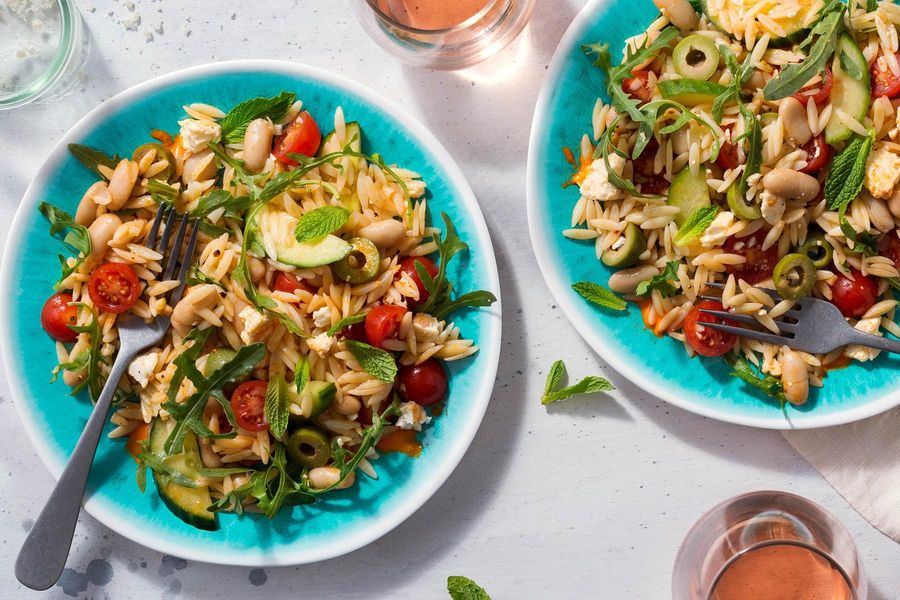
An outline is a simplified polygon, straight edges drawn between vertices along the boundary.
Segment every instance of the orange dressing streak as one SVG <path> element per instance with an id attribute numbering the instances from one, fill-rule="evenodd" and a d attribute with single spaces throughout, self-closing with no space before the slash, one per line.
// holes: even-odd
<path id="1" fill-rule="evenodd" d="M 129 434 L 127 443 L 126 444 L 126 449 L 137 462 L 137 456 L 141 453 L 140 443 L 148 438 L 149 434 L 150 424 L 146 423 L 141 423 Z"/>
<path id="2" fill-rule="evenodd" d="M 376 444 L 376 448 L 383 453 L 396 452 L 402 453 L 414 458 L 419 456 L 422 451 L 422 446 L 416 438 L 416 432 L 413 430 L 407 430 L 399 429 L 383 436 L 381 440 Z"/>
<path id="3" fill-rule="evenodd" d="M 650 322 L 652 303 L 650 300 L 642 300 L 637 302 L 640 308 L 641 315 L 646 328 L 650 330 L 658 337 L 662 337 L 664 332 L 655 325 L 661 321 L 658 317 L 655 322 Z"/>
<path id="4" fill-rule="evenodd" d="M 576 161 L 574 154 L 569 147 L 563 147 L 563 153 L 567 162 L 573 166 L 578 165 L 578 170 L 574 173 L 570 179 L 563 183 L 563 189 L 573 184 L 580 185 L 582 184 L 589 173 L 592 160 L 588 157 L 582 156 L 579 161 Z"/>

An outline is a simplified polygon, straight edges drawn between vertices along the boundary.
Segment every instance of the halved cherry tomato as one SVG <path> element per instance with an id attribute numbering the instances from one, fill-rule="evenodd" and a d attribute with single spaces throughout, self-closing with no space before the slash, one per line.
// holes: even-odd
<path id="1" fill-rule="evenodd" d="M 274 289 L 281 292 L 293 294 L 298 288 L 311 293 L 313 292 L 309 285 L 292 274 L 279 271 L 275 274 L 273 285 Z"/>
<path id="2" fill-rule="evenodd" d="M 317 123 L 307 111 L 301 111 L 289 124 L 285 125 L 281 134 L 275 139 L 273 153 L 278 161 L 288 165 L 297 165 L 296 161 L 289 157 L 290 154 L 300 154 L 306 156 L 314 156 L 318 150 L 321 142 L 321 134 Z"/>
<path id="3" fill-rule="evenodd" d="M 693 307 L 686 317 L 683 326 L 683 331 L 688 344 L 699 354 L 710 357 L 722 356 L 734 347 L 737 337 L 732 334 L 722 332 L 703 326 L 703 323 L 723 323 L 724 321 L 716 316 L 700 312 L 703 309 L 724 311 L 721 303 L 713 301 L 703 301 Z"/>
<path id="4" fill-rule="evenodd" d="M 78 334 L 67 326 L 77 324 L 78 307 L 69 304 L 74 300 L 69 293 L 57 293 L 48 298 L 41 311 L 41 324 L 44 330 L 55 340 L 66 343 L 73 342 L 77 339 Z"/>
<path id="5" fill-rule="evenodd" d="M 125 312 L 135 304 L 140 294 L 140 286 L 138 278 L 131 266 L 121 263 L 106 263 L 94 270 L 90 277 L 88 287 L 89 295 L 95 306 L 105 312 L 119 314 Z"/>
<path id="6" fill-rule="evenodd" d="M 832 301 L 845 317 L 860 318 L 876 303 L 878 286 L 876 282 L 871 278 L 854 269 L 851 271 L 854 279 L 852 280 L 837 272 L 837 279 L 831 287 L 832 293 Z"/>
<path id="7" fill-rule="evenodd" d="M 368 343 L 368 339 L 366 335 L 365 322 L 361 322 L 350 325 L 341 330 L 341 334 L 345 339 L 349 339 L 365 343 Z"/>
<path id="8" fill-rule="evenodd" d="M 445 370 L 438 360 L 431 358 L 417 365 L 408 365 L 400 368 L 397 375 L 397 380 L 400 395 L 406 400 L 425 406 L 436 404 L 445 398 L 448 387 L 448 378 Z"/>
<path id="9" fill-rule="evenodd" d="M 894 98 L 900 95 L 900 77 L 894 74 L 888 65 L 885 64 L 881 54 L 870 66 L 870 70 L 872 93 L 873 98 L 883 97 Z M 900 52 L 897 52 L 895 56 L 900 62 Z"/>
<path id="10" fill-rule="evenodd" d="M 136 461 L 141 451 L 141 442 L 147 439 L 149 435 L 150 424 L 141 422 L 129 435 L 126 445 L 127 450 Z"/>
<path id="11" fill-rule="evenodd" d="M 767 230 L 760 230 L 749 236 L 740 238 L 732 237 L 726 241 L 723 248 L 726 253 L 740 255 L 746 257 L 746 262 L 739 265 L 728 265 L 726 269 L 728 273 L 751 284 L 756 284 L 772 276 L 772 272 L 778 260 L 778 251 L 775 245 L 766 250 L 762 250 L 761 246 L 767 234 Z"/>
<path id="12" fill-rule="evenodd" d="M 797 100 L 805 107 L 807 105 L 809 97 L 813 98 L 815 104 L 819 105 L 825 103 L 829 98 L 831 93 L 833 81 L 833 76 L 830 68 L 826 66 L 825 70 L 825 74 L 821 81 L 804 87 L 792 96 Z"/>
<path id="13" fill-rule="evenodd" d="M 391 305 L 379 305 L 369 310 L 366 316 L 365 325 L 365 333 L 368 340 L 371 345 L 381 348 L 384 340 L 396 337 L 402 319 L 408 311 L 403 307 Z"/>
<path id="14" fill-rule="evenodd" d="M 891 259 L 896 267 L 900 268 L 900 240 L 894 232 L 890 232 L 882 241 L 879 247 L 881 255 Z"/>
<path id="15" fill-rule="evenodd" d="M 830 158 L 831 152 L 830 146 L 826 143 L 824 134 L 819 134 L 811 139 L 801 147 L 808 155 L 806 168 L 800 169 L 801 172 L 809 174 L 815 174 L 828 164 Z"/>
<path id="16" fill-rule="evenodd" d="M 735 169 L 740 165 L 739 156 L 739 149 L 737 144 L 730 141 L 724 141 L 721 146 L 715 162 L 719 166 L 723 169 Z M 727 125 L 722 128 L 729 132 L 728 140 L 730 140 L 733 133 L 734 125 Z"/>
<path id="17" fill-rule="evenodd" d="M 659 145 L 655 138 L 651 138 L 647 145 L 638 157 L 632 161 L 633 171 L 633 180 L 635 185 L 639 185 L 642 193 L 647 194 L 660 194 L 669 186 L 669 182 L 660 174 L 654 173 L 654 168 L 655 156 L 658 150 Z"/>
<path id="18" fill-rule="evenodd" d="M 626 78 L 622 81 L 622 89 L 632 98 L 637 100 L 642 103 L 649 102 L 653 97 L 653 92 L 649 82 L 649 71 L 644 70 L 632 71 L 632 77 Z"/>
<path id="19" fill-rule="evenodd" d="M 420 278 L 415 266 L 416 262 L 420 263 L 425 269 L 431 277 L 435 277 L 439 271 L 434 261 L 426 257 L 406 257 L 400 262 L 400 266 L 397 277 L 404 273 L 410 276 L 417 286 L 419 293 L 419 297 L 418 302 L 410 297 L 407 301 L 408 307 L 413 308 L 428 301 L 430 295 Z"/>
<path id="20" fill-rule="evenodd" d="M 256 432 L 266 430 L 270 427 L 265 415 L 265 399 L 267 387 L 266 381 L 252 380 L 243 383 L 236 388 L 231 396 L 231 404 L 238 426 L 248 431 Z"/>

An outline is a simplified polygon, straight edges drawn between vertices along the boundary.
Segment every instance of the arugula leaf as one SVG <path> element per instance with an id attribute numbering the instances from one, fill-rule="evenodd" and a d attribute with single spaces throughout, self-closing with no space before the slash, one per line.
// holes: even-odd
<path id="1" fill-rule="evenodd" d="M 214 211 L 225 208 L 225 214 L 232 217 L 237 217 L 248 209 L 249 201 L 249 196 L 241 196 L 236 198 L 229 192 L 225 190 L 213 190 L 200 198 L 196 207 L 191 211 L 191 215 L 195 217 L 205 218 Z"/>
<path id="2" fill-rule="evenodd" d="M 233 143 L 242 141 L 247 127 L 250 122 L 259 118 L 268 118 L 275 122 L 279 121 L 290 109 L 297 96 L 291 92 L 282 92 L 270 98 L 258 97 L 241 102 L 229 111 L 220 123 L 222 131 L 222 138 L 225 143 Z"/>
<path id="3" fill-rule="evenodd" d="M 350 216 L 350 211 L 343 207 L 331 206 L 324 206 L 312 210 L 302 215 L 298 220 L 295 231 L 296 240 L 301 243 L 319 240 L 344 226 Z"/>
<path id="4" fill-rule="evenodd" d="M 97 166 L 105 166 L 114 170 L 121 159 L 117 154 L 111 157 L 99 150 L 82 144 L 71 143 L 67 146 L 70 153 L 82 164 L 102 177 L 103 175 Z"/>
<path id="5" fill-rule="evenodd" d="M 69 361 L 58 364 L 51 372 L 50 384 L 51 383 L 55 382 L 58 378 L 60 372 L 64 370 L 71 372 L 79 372 L 87 367 L 90 357 L 90 352 L 84 351 L 76 355 L 75 357 L 71 357 Z"/>
<path id="6" fill-rule="evenodd" d="M 200 284 L 208 284 L 215 285 L 224 290 L 226 289 L 223 284 L 204 273 L 200 268 L 199 265 L 194 265 L 186 278 L 187 284 L 189 286 Z"/>
<path id="7" fill-rule="evenodd" d="M 837 37 L 843 26 L 844 5 L 838 2 L 824 5 L 820 19 L 810 32 L 808 36 L 797 49 L 807 52 L 806 57 L 802 62 L 785 65 L 778 76 L 767 83 L 763 91 L 766 101 L 775 101 L 792 95 L 797 92 L 816 75 L 823 72 L 837 45 Z"/>
<path id="8" fill-rule="evenodd" d="M 561 388 L 562 381 L 566 375 L 566 369 L 563 361 L 558 360 L 553 363 L 548 374 L 544 392 L 541 398 L 542 405 L 546 405 L 566 399 L 576 395 L 615 390 L 615 388 L 607 379 L 596 376 L 589 376 L 584 378 L 576 384 L 567 387 Z"/>
<path id="9" fill-rule="evenodd" d="M 100 364 L 107 364 L 101 352 L 102 337 L 98 320 L 92 308 L 82 302 L 76 302 L 75 305 L 81 310 L 85 310 L 90 312 L 92 319 L 90 323 L 81 326 L 69 325 L 69 328 L 78 333 L 88 333 L 90 340 L 90 346 L 87 352 L 87 358 L 86 362 L 87 370 L 85 378 L 70 392 L 74 396 L 87 387 L 92 402 L 96 403 L 100 396 L 105 380 L 100 370 Z M 74 362 L 80 363 L 83 359 L 77 356 Z"/>
<path id="10" fill-rule="evenodd" d="M 289 400 L 287 388 L 287 384 L 281 375 L 275 375 L 270 378 L 265 396 L 264 413 L 269 425 L 269 430 L 276 439 L 280 439 L 285 433 L 288 425 L 289 409 Z"/>
<path id="11" fill-rule="evenodd" d="M 830 210 L 837 210 L 842 217 L 850 202 L 858 196 L 862 188 L 865 176 L 866 163 L 874 141 L 875 132 L 870 129 L 868 135 L 864 137 L 855 136 L 833 159 L 825 181 L 824 194 Z"/>
<path id="12" fill-rule="evenodd" d="M 750 385 L 760 390 L 765 394 L 779 401 L 783 407 L 787 401 L 786 399 L 781 381 L 777 378 L 771 375 L 764 375 L 759 374 L 753 365 L 745 357 L 738 357 L 732 364 L 732 371 L 730 375 L 737 377 L 741 379 Z"/>
<path id="13" fill-rule="evenodd" d="M 169 185 L 157 179 L 148 180 L 147 189 L 150 193 L 152 199 L 159 204 L 174 204 L 179 195 L 179 191 L 178 188 Z"/>
<path id="14" fill-rule="evenodd" d="M 449 576 L 447 582 L 447 590 L 452 600 L 491 600 L 486 591 L 472 580 L 462 576 Z"/>
<path id="15" fill-rule="evenodd" d="M 718 206 L 714 205 L 699 208 L 692 213 L 679 229 L 674 239 L 675 244 L 680 245 L 685 245 L 700 237 L 712 223 L 718 213 Z"/>
<path id="16" fill-rule="evenodd" d="M 78 253 L 72 266 L 69 266 L 65 256 L 59 255 L 62 271 L 61 279 L 54 285 L 54 289 L 58 289 L 59 284 L 75 271 L 81 265 L 92 250 L 91 240 L 87 227 L 77 224 L 67 212 L 47 202 L 41 202 L 38 208 L 41 213 L 50 222 L 50 234 L 59 238 L 61 233 L 68 230 L 61 239 L 64 244 L 72 250 Z"/>
<path id="17" fill-rule="evenodd" d="M 842 232 L 846 238 L 854 243 L 852 251 L 858 253 L 862 254 L 867 257 L 875 256 L 879 254 L 877 236 L 867 231 L 857 232 L 846 218 L 842 216 L 840 220 L 840 227 Z"/>
<path id="18" fill-rule="evenodd" d="M 747 82 L 754 70 L 752 60 L 752 55 L 748 54 L 744 61 L 739 65 L 729 46 L 721 43 L 718 48 L 722 56 L 727 67 L 732 75 L 732 80 L 727 90 L 715 98 L 712 109 L 712 114 L 717 123 L 721 122 L 723 115 L 725 106 L 732 101 L 736 101 L 740 102 L 740 91 L 743 84 Z"/>
<path id="19" fill-rule="evenodd" d="M 657 290 L 663 298 L 668 298 L 677 294 L 677 288 L 671 283 L 679 279 L 677 274 L 679 265 L 678 261 L 669 261 L 663 271 L 646 281 L 640 282 L 636 289 L 635 295 L 644 297 L 650 295 L 653 290 Z"/>
<path id="20" fill-rule="evenodd" d="M 467 307 L 471 308 L 491 306 L 497 300 L 494 294 L 485 290 L 478 290 L 476 291 L 468 292 L 452 300 L 448 299 L 444 302 L 434 309 L 433 316 L 439 320 L 443 320 L 450 314 L 462 308 Z M 418 267 L 421 263 L 415 263 L 418 273 Z"/>
<path id="21" fill-rule="evenodd" d="M 614 293 L 601 285 L 587 281 L 580 281 L 571 286 L 577 293 L 590 302 L 604 308 L 618 311 L 622 311 L 626 309 L 627 303 Z"/>
<path id="22" fill-rule="evenodd" d="M 362 369 L 380 381 L 391 383 L 395 380 L 397 373 L 397 365 L 392 355 L 384 350 L 377 348 L 365 343 L 352 340 L 344 340 L 347 347 L 359 363 Z"/>
<path id="23" fill-rule="evenodd" d="M 359 313 L 359 314 L 348 316 L 340 320 L 327 331 L 327 335 L 333 336 L 348 326 L 365 321 L 367 313 Z"/>
<path id="24" fill-rule="evenodd" d="M 163 485 L 170 482 L 183 487 L 194 488 L 198 487 L 198 482 L 188 477 L 166 464 L 164 456 L 151 452 L 145 441 L 140 444 L 142 449 L 138 456 L 139 469 L 144 469 L 149 468 L 159 476 Z"/>
<path id="25" fill-rule="evenodd" d="M 295 367 L 294 385 L 297 392 L 302 394 L 310 379 L 310 365 L 309 360 L 305 357 L 301 356 L 298 361 Z"/>

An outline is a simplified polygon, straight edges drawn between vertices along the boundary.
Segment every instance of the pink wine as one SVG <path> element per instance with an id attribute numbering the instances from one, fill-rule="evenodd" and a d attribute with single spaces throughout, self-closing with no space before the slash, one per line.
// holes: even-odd
<path id="1" fill-rule="evenodd" d="M 404 25 L 423 30 L 436 30 L 450 28 L 458 25 L 482 11 L 493 0 L 377 0 L 378 8 Z"/>

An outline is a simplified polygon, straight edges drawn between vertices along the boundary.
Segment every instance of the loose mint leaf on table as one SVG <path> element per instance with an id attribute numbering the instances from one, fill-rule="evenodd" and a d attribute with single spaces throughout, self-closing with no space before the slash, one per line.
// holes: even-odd
<path id="1" fill-rule="evenodd" d="M 566 387 L 560 387 L 566 375 L 566 369 L 563 361 L 557 360 L 552 364 L 546 380 L 544 393 L 541 398 L 541 403 L 545 405 L 564 400 L 576 395 L 615 390 L 615 388 L 607 379 L 597 376 L 589 376 L 584 378 L 576 384 Z"/>
<path id="2" fill-rule="evenodd" d="M 622 311 L 626 309 L 627 303 L 613 292 L 606 288 L 596 283 L 585 281 L 580 281 L 571 286 L 577 293 L 590 302 L 599 306 L 613 310 Z"/>
<path id="3" fill-rule="evenodd" d="M 447 582 L 447 586 L 448 592 L 452 600 L 492 600 L 485 590 L 469 578 L 462 576 L 449 576 Z"/>
<path id="4" fill-rule="evenodd" d="M 233 143 L 242 141 L 248 124 L 258 118 L 268 118 L 275 122 L 281 119 L 288 111 L 295 101 L 296 95 L 291 92 L 282 92 L 278 95 L 269 98 L 261 97 L 252 98 L 240 103 L 227 113 L 220 123 L 222 130 L 222 138 L 225 143 Z"/>

